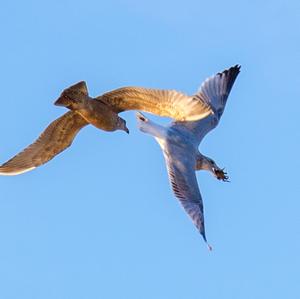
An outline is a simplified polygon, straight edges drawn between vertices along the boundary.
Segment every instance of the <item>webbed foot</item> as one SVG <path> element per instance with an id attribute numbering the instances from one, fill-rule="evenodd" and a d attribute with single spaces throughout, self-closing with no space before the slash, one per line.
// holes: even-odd
<path id="1" fill-rule="evenodd" d="M 213 170 L 215 175 L 218 180 L 221 180 L 225 182 L 229 182 L 229 177 L 225 171 L 224 172 L 224 168 L 222 169 L 218 168 L 214 168 Z"/>

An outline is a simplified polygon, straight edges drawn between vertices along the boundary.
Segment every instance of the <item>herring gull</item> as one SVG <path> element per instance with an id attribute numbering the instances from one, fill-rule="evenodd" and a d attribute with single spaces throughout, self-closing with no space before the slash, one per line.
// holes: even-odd
<path id="1" fill-rule="evenodd" d="M 224 170 L 218 167 L 214 160 L 200 153 L 198 147 L 201 141 L 206 134 L 217 126 L 224 110 L 229 93 L 240 70 L 240 66 L 236 65 L 205 80 L 194 97 L 200 101 L 210 106 L 212 111 L 208 116 L 196 121 L 178 121 L 176 120 L 167 126 L 161 126 L 150 120 L 137 111 L 137 117 L 139 129 L 143 132 L 152 135 L 158 142 L 163 152 L 167 168 L 170 184 L 174 193 L 200 233 L 211 251 L 211 247 L 207 242 L 205 232 L 203 208 L 203 204 L 196 177 L 195 170 L 209 170 L 218 180 L 228 181 L 228 177 Z"/>

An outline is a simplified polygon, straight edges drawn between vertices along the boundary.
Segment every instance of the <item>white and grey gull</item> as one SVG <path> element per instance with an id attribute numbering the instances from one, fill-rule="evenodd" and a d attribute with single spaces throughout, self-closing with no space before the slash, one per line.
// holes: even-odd
<path id="1" fill-rule="evenodd" d="M 152 135 L 158 142 L 163 152 L 167 168 L 170 183 L 174 193 L 200 233 L 211 251 L 211 247 L 207 242 L 205 231 L 203 204 L 195 172 L 197 170 L 209 170 L 218 180 L 228 181 L 228 177 L 224 170 L 218 167 L 214 160 L 200 153 L 198 147 L 204 136 L 210 131 L 216 127 L 223 113 L 229 93 L 240 70 L 240 66 L 236 65 L 205 80 L 198 91 L 193 97 L 211 108 L 211 112 L 207 115 L 200 119 L 195 121 L 178 121 L 176 120 L 167 126 L 162 126 L 150 120 L 142 114 L 138 112 L 137 117 L 139 129 L 143 132 Z"/>

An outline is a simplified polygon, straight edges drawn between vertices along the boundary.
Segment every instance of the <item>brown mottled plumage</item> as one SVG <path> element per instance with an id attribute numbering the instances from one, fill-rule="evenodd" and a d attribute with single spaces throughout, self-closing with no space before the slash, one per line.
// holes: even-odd
<path id="1" fill-rule="evenodd" d="M 63 106 L 77 113 L 83 117 L 88 123 L 93 125 L 98 128 L 107 131 L 114 131 L 118 129 L 123 130 L 129 133 L 125 120 L 118 116 L 118 114 L 108 105 L 98 100 L 94 100 L 93 98 L 89 97 L 85 81 L 82 81 L 64 90 L 59 98 L 56 100 L 55 105 L 59 106 Z"/>

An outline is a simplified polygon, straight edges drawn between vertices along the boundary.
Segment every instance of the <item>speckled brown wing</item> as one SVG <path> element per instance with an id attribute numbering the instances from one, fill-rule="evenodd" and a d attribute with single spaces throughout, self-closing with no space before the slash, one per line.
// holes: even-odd
<path id="1" fill-rule="evenodd" d="M 193 121 L 201 119 L 212 113 L 210 106 L 206 103 L 198 98 L 184 94 L 175 90 L 166 90 L 152 89 L 137 87 L 123 87 L 104 94 L 95 99 L 106 103 L 112 107 L 114 111 L 118 113 L 127 110 L 139 110 L 162 116 L 170 117 L 178 121 Z"/>
<path id="2" fill-rule="evenodd" d="M 30 145 L 21 152 L 0 166 L 0 175 L 15 175 L 23 173 L 33 169 L 47 162 L 71 145 L 75 137 L 79 130 L 88 124 L 80 115 L 71 111 L 65 114 L 51 123 L 35 142 Z"/>

